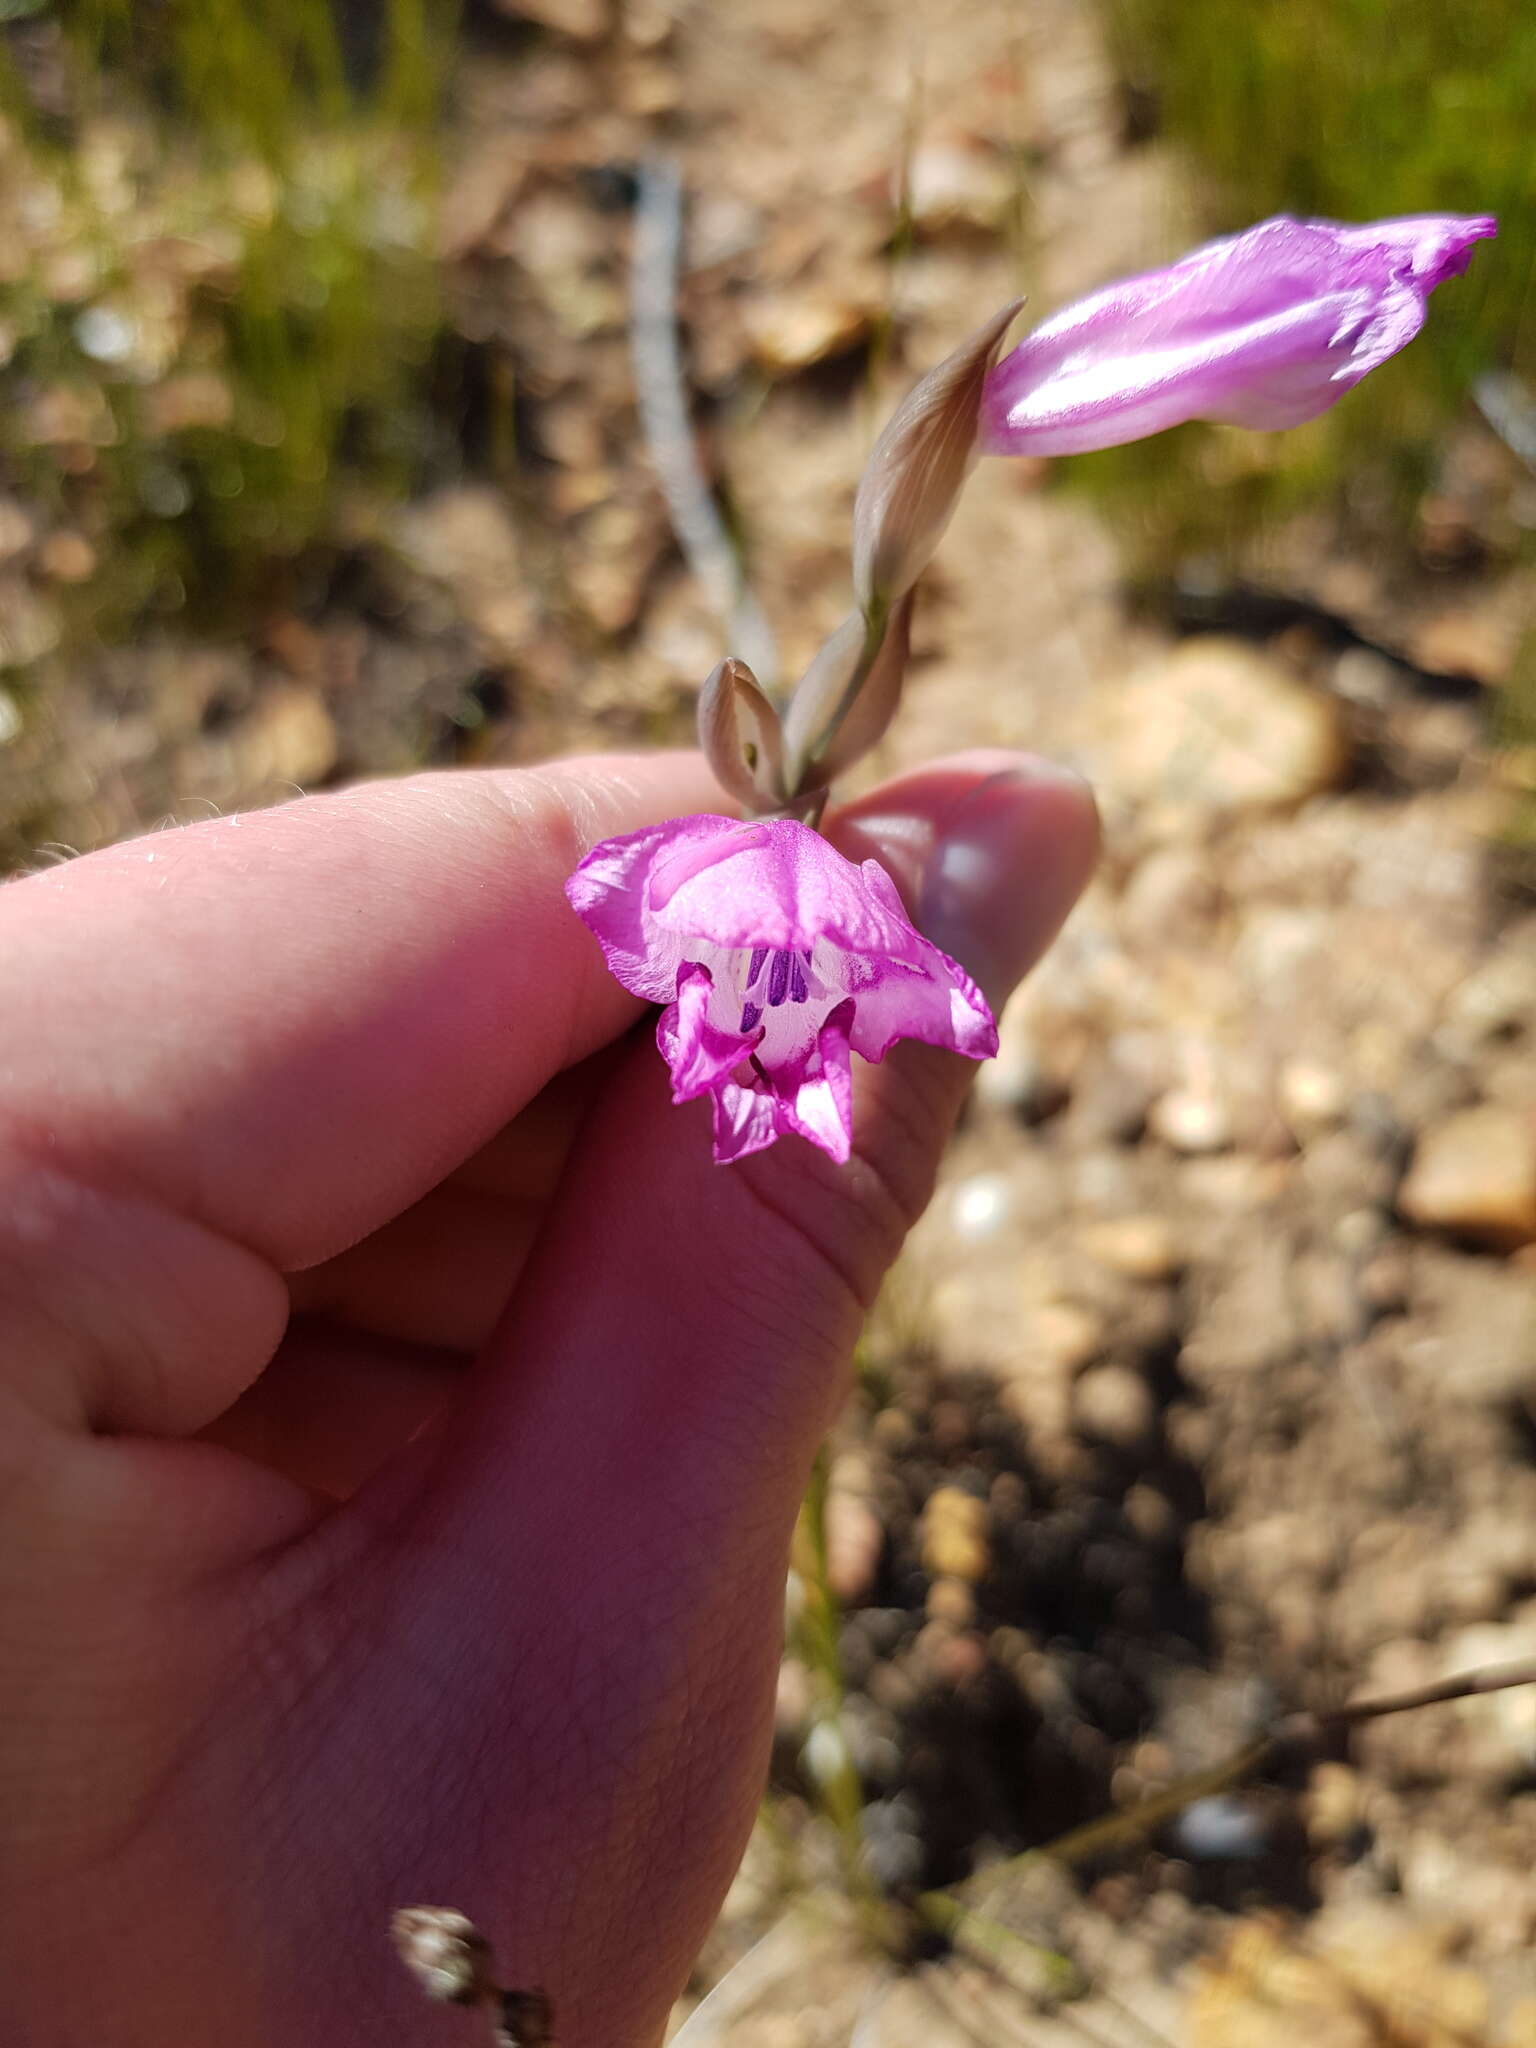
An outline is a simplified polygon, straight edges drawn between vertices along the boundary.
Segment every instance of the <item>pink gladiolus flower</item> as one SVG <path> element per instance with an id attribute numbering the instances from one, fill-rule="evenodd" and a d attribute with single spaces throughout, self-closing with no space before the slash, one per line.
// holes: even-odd
<path id="1" fill-rule="evenodd" d="M 1112 284 L 1045 320 L 988 374 L 983 388 L 981 446 L 988 453 L 1058 455 L 1108 448 L 1196 418 L 1262 429 L 1290 428 L 1320 414 L 1418 334 L 1431 290 L 1466 269 L 1475 242 L 1497 233 L 1493 218 L 1426 215 L 1357 226 L 1279 217 L 1196 249 L 1168 268 Z"/>
<path id="2" fill-rule="evenodd" d="M 888 875 L 874 860 L 852 865 L 810 827 L 793 820 L 738 821 L 707 814 L 678 819 L 602 843 L 589 853 L 565 886 L 572 906 L 597 937 L 614 978 L 645 1000 L 666 1005 L 657 1033 L 679 1103 L 707 1093 L 713 1097 L 715 1160 L 735 1161 L 795 1131 L 841 1162 L 848 1157 L 851 1139 L 851 1052 L 875 1062 L 901 1037 L 923 1040 L 980 1060 L 997 1051 L 997 1033 L 987 1003 L 965 972 L 915 930 Z"/>

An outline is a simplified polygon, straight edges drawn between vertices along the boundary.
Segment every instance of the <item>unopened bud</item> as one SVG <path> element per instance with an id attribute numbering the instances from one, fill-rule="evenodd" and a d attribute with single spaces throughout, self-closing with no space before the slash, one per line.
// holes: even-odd
<path id="1" fill-rule="evenodd" d="M 778 713 L 745 663 L 730 657 L 717 665 L 700 692 L 697 716 L 699 743 L 709 765 L 721 786 L 753 812 L 774 809 L 783 801 L 783 740 Z"/>
<path id="2" fill-rule="evenodd" d="M 1017 300 L 1002 310 L 920 381 L 891 418 L 877 440 L 859 487 L 854 508 L 853 577 L 856 600 L 867 615 L 881 615 L 909 590 L 928 563 L 948 523 L 976 453 L 983 383 L 1008 327 L 1024 301 Z"/>

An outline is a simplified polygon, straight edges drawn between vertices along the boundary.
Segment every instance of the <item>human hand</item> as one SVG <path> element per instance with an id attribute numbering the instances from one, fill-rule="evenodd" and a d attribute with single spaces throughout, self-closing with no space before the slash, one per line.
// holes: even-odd
<path id="1" fill-rule="evenodd" d="M 860 1074 L 854 1160 L 840 1169 L 796 1138 L 729 1169 L 711 1164 L 706 1105 L 672 1108 L 650 1029 L 564 901 L 563 880 L 594 841 L 720 801 L 695 756 L 651 756 L 373 785 L 130 842 L 0 889 L 0 2036 L 38 2048 L 340 2048 L 465 2040 L 462 2017 L 424 2004 L 387 1946 L 392 1910 L 422 1901 L 462 1907 L 493 1939 L 503 1980 L 549 1990 L 563 2048 L 633 2048 L 655 2040 L 738 1859 L 763 1782 L 789 1532 L 816 1443 L 838 1406 L 860 1317 L 928 1191 L 970 1064 L 912 1043 Z M 848 853 L 885 862 L 924 929 L 1000 999 L 1055 935 L 1095 857 L 1093 806 L 1081 786 L 1017 756 L 968 755 L 888 785 L 828 828 Z"/>

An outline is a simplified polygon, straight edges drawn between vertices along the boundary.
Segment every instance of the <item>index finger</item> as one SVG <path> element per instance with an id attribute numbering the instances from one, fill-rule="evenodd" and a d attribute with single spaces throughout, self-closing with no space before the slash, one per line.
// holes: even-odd
<path id="1" fill-rule="evenodd" d="M 565 877 L 596 841 L 674 815 L 720 806 L 720 795 L 695 754 L 571 760 L 538 769 L 434 774 L 375 784 L 134 840 L 0 888 L 0 1155 L 45 1150 L 49 1167 L 95 1186 L 147 1195 L 292 1271 L 327 1257 L 399 1212 L 490 1137 L 552 1076 L 624 1029 L 641 1006 L 612 982 L 562 893 Z"/>

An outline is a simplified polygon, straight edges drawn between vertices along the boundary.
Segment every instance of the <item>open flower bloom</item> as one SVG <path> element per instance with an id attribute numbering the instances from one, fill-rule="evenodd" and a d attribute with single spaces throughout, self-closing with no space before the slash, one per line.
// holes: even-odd
<path id="1" fill-rule="evenodd" d="M 1169 267 L 1111 285 L 1047 318 L 988 374 L 983 390 L 980 445 L 988 453 L 1059 455 L 1106 448 L 1197 418 L 1262 429 L 1289 428 L 1319 415 L 1418 334 L 1431 290 L 1467 267 L 1474 243 L 1497 232 L 1492 218 L 1426 215 L 1357 226 L 1279 217 L 1197 249 Z"/>
<path id="2" fill-rule="evenodd" d="M 724 1163 L 761 1149 L 786 1132 L 798 1132 L 840 1162 L 849 1156 L 852 1117 L 850 1053 L 878 1062 L 897 1039 L 916 1038 L 979 1059 L 996 1052 L 998 1035 L 987 1003 L 963 969 L 915 931 L 886 872 L 872 860 L 855 867 L 807 825 L 791 820 L 738 821 L 702 813 L 600 843 L 565 885 L 573 907 L 597 937 L 614 978 L 647 1001 L 666 1005 L 657 1032 L 678 1103 L 708 1093 L 714 1100 L 715 1158 Z"/>

